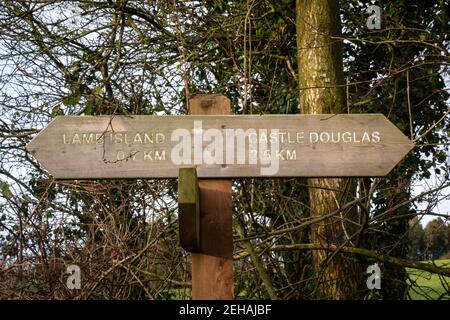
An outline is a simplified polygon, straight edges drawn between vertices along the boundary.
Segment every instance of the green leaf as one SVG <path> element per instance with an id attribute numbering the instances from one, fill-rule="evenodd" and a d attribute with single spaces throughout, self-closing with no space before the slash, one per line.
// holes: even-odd
<path id="1" fill-rule="evenodd" d="M 8 199 L 12 197 L 12 194 L 9 188 L 9 187 L 8 183 L 4 181 L 0 181 L 0 190 L 3 196 Z"/>
<path id="2" fill-rule="evenodd" d="M 89 105 L 85 107 L 83 112 L 85 116 L 86 115 L 92 115 L 93 111 L 93 109 L 91 105 Z"/>
<path id="3" fill-rule="evenodd" d="M 52 118 L 54 118 L 58 115 L 64 115 L 63 111 L 62 111 L 60 106 L 59 105 L 55 107 L 52 110 L 51 114 Z"/>
<path id="4" fill-rule="evenodd" d="M 49 211 L 46 211 L 45 215 L 47 219 L 50 219 L 54 217 L 54 215 L 52 211 L 51 210 L 47 210 Z"/>
<path id="5" fill-rule="evenodd" d="M 97 87 L 93 89 L 92 88 L 92 92 L 94 95 L 98 95 L 98 96 L 102 95 L 102 87 Z"/>
<path id="6" fill-rule="evenodd" d="M 66 106 L 72 106 L 76 105 L 79 101 L 80 100 L 80 96 L 78 95 L 71 95 L 63 99 L 63 104 Z"/>
<path id="7" fill-rule="evenodd" d="M 154 111 L 158 112 L 160 111 L 164 111 L 164 106 L 160 104 L 158 104 L 154 109 Z"/>
<path id="8" fill-rule="evenodd" d="M 30 290 L 33 294 L 37 294 L 39 291 L 39 289 L 37 285 L 35 284 L 31 284 L 30 286 Z"/>

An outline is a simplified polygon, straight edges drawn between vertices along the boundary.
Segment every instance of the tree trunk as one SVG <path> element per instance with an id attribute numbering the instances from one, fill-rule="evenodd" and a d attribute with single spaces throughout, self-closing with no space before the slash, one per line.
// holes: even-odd
<path id="1" fill-rule="evenodd" d="M 343 73 L 342 54 L 342 41 L 332 37 L 340 37 L 341 30 L 338 1 L 326 0 L 296 0 L 297 53 L 299 94 L 300 111 L 305 114 L 342 113 L 346 104 Z M 358 287 L 365 281 L 361 278 L 362 274 L 357 262 L 350 256 L 342 254 L 331 255 L 326 251 L 312 251 L 314 272 L 318 279 L 314 298 L 335 299 L 351 299 L 358 298 Z M 348 179 L 308 179 L 311 216 L 321 216 L 334 211 L 347 202 L 354 194 L 355 187 L 353 181 Z M 355 210 L 344 212 L 313 226 L 311 232 L 311 239 L 313 243 L 341 245 L 345 243 L 349 244 L 348 240 L 354 233 L 354 226 L 348 226 L 343 219 L 354 219 Z"/>

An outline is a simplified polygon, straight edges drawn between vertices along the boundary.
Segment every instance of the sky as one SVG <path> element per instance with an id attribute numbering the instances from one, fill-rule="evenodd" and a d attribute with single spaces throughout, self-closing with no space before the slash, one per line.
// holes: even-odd
<path id="1" fill-rule="evenodd" d="M 436 213 L 450 216 L 450 186 L 441 190 L 432 196 L 437 196 L 437 204 L 435 208 L 433 208 L 433 212 Z M 437 186 L 442 185 L 442 181 L 439 181 L 439 178 L 434 174 L 428 179 L 422 180 L 414 184 L 412 191 L 413 196 L 416 196 L 422 193 L 430 190 L 437 187 Z M 424 226 L 430 221 L 437 218 L 436 216 L 432 215 L 424 215 L 421 221 L 422 225 Z M 420 210 L 425 210 L 427 207 L 429 202 L 427 201 L 422 202 L 416 201 L 417 208 Z M 444 183 L 449 183 L 449 181 L 444 181 Z M 450 154 L 449 157 L 450 160 Z"/>

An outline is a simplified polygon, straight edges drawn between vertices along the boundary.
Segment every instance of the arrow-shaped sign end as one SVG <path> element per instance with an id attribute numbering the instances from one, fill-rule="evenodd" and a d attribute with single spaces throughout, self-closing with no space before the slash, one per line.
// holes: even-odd
<path id="1" fill-rule="evenodd" d="M 49 134 L 49 129 L 55 126 L 58 121 L 65 117 L 63 116 L 57 116 L 28 143 L 25 147 L 26 151 L 32 154 L 36 160 L 38 160 L 39 164 L 49 172 L 50 172 L 49 168 L 47 167 L 43 150 L 47 146 L 48 142 L 46 138 Z"/>
<path id="2" fill-rule="evenodd" d="M 414 142 L 405 136 L 404 136 L 407 141 L 405 144 L 398 145 L 398 151 L 399 149 L 398 157 L 386 171 L 382 175 L 382 176 L 386 176 L 387 175 L 402 161 L 415 146 Z"/>

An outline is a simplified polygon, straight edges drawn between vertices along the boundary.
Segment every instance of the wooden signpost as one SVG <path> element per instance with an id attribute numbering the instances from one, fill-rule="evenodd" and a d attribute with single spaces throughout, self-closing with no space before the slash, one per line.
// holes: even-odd
<path id="1" fill-rule="evenodd" d="M 27 148 L 55 179 L 149 178 L 179 178 L 179 209 L 180 243 L 188 251 L 192 252 L 192 298 L 197 299 L 233 299 L 233 254 L 231 208 L 231 178 L 240 177 L 340 177 L 385 176 L 415 145 L 381 114 L 293 115 L 230 115 L 230 101 L 222 95 L 199 95 L 190 100 L 190 116 L 109 116 L 57 117 L 28 144 Z"/>

